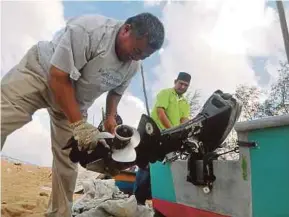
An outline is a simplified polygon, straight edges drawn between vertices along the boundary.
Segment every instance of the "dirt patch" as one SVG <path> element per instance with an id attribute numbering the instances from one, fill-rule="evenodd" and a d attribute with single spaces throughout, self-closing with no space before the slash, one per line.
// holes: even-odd
<path id="1" fill-rule="evenodd" d="M 1 159 L 1 212 L 2 216 L 9 217 L 23 217 L 30 216 L 34 214 L 41 216 L 46 210 L 51 190 L 51 169 L 49 168 L 23 164 L 19 163 L 12 163 Z"/>
<path id="2" fill-rule="evenodd" d="M 1 162 L 1 216 L 6 217 L 43 217 L 48 205 L 49 198 L 51 191 L 51 168 L 47 167 L 42 167 L 25 164 L 17 163 L 10 162 L 2 159 Z M 74 197 L 76 199 L 81 195 L 75 194 Z"/>

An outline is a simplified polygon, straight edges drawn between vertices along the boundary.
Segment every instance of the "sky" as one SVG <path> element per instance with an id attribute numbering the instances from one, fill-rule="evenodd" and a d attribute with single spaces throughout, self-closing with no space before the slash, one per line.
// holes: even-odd
<path id="1" fill-rule="evenodd" d="M 151 12 L 160 18 L 164 24 L 166 32 L 165 42 L 162 49 L 143 62 L 149 108 L 153 106 L 155 97 L 159 90 L 173 86 L 173 82 L 179 71 L 189 72 L 192 76 L 190 90 L 201 90 L 201 104 L 217 89 L 232 93 L 238 84 L 256 85 L 261 88 L 266 89 L 276 79 L 278 62 L 285 59 L 284 46 L 280 28 L 279 19 L 274 1 L 252 0 L 179 1 L 105 1 L 50 1 L 1 1 L 1 78 L 11 68 L 18 63 L 28 49 L 39 40 L 50 40 L 55 32 L 64 26 L 67 19 L 76 16 L 88 14 L 100 14 L 122 20 L 141 12 Z M 6 155 L 22 160 L 43 166 L 51 166 L 52 158 L 50 141 L 49 117 L 46 110 L 39 110 L 33 116 L 33 121 L 17 130 L 8 137 L 2 152 Z M 140 72 L 134 78 L 122 99 L 119 106 L 119 112 L 125 123 L 136 127 L 142 113 L 146 113 Z M 89 111 L 89 121 L 97 126 L 101 115 L 101 108 L 105 106 L 105 93 L 93 105 Z M 288 21 L 289 4 L 285 0 L 284 5 Z"/>

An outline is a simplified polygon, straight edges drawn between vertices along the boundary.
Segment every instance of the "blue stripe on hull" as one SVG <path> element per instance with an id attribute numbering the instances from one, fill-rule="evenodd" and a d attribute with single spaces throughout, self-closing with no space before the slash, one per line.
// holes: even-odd
<path id="1" fill-rule="evenodd" d="M 170 164 L 165 164 L 164 166 L 161 162 L 157 162 L 155 163 L 150 165 L 151 180 L 152 196 L 154 198 L 160 199 L 172 202 L 176 202 L 176 198 L 174 185 L 171 170 Z"/>

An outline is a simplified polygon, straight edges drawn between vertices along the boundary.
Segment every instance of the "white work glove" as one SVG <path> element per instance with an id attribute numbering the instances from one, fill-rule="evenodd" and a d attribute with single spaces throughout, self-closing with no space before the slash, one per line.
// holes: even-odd
<path id="1" fill-rule="evenodd" d="M 87 151 L 95 149 L 96 145 L 97 147 L 98 142 L 102 143 L 105 147 L 109 147 L 106 143 L 104 139 L 100 138 L 100 133 L 98 129 L 94 126 L 90 124 L 84 120 L 80 120 L 80 121 L 73 123 L 70 124 L 71 129 L 72 127 L 74 139 L 78 141 L 78 146 L 79 150 L 87 150 Z"/>

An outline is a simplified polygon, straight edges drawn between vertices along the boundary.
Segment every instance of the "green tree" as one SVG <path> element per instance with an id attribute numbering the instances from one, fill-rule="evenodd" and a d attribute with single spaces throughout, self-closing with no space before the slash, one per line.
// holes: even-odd
<path id="1" fill-rule="evenodd" d="M 261 108 L 263 116 L 273 116 L 287 114 L 289 113 L 289 65 L 286 63 L 280 62 L 280 67 L 278 70 L 278 77 L 276 81 L 272 84 L 270 89 L 269 96 L 262 105 Z"/>
<path id="2" fill-rule="evenodd" d="M 260 96 L 262 92 L 258 87 L 254 86 L 250 86 L 242 84 L 243 85 L 238 85 L 234 94 L 237 99 L 242 103 L 242 109 L 241 114 L 238 121 L 242 121 L 253 120 L 259 118 L 261 113 L 260 112 L 261 109 Z M 237 146 L 237 133 L 233 128 L 224 142 L 223 147 L 218 150 L 217 151 L 222 153 L 233 149 Z M 225 160 L 231 160 L 236 159 L 239 157 L 239 153 L 231 152 L 220 156 L 220 159 Z"/>
<path id="3" fill-rule="evenodd" d="M 287 114 L 289 113 L 289 64 L 281 62 L 278 71 L 278 76 L 275 82 L 271 86 L 264 102 L 261 102 L 260 97 L 265 91 L 261 90 L 255 86 L 240 85 L 236 88 L 235 95 L 243 104 L 242 112 L 239 121 L 247 121 L 269 116 L 273 116 Z M 218 152 L 227 151 L 237 146 L 237 132 L 233 129 L 227 138 L 225 142 L 224 147 L 219 149 Z M 220 157 L 220 159 L 234 159 L 238 158 L 238 154 L 232 152 L 227 154 Z"/>
<path id="4" fill-rule="evenodd" d="M 260 117 L 261 104 L 260 100 L 260 96 L 262 92 L 258 87 L 254 86 L 242 85 L 238 85 L 236 89 L 235 95 L 237 99 L 239 99 L 243 105 L 242 112 L 239 120 L 242 121 L 252 120 L 256 119 Z"/>

